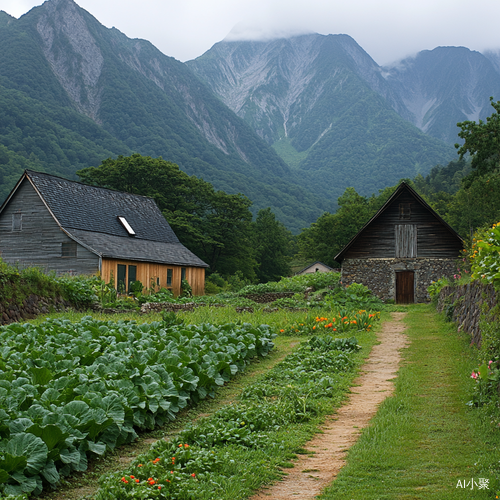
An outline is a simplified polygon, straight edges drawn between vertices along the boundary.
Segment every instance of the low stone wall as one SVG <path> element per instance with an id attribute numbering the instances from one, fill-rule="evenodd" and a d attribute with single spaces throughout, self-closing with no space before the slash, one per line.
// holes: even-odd
<path id="1" fill-rule="evenodd" d="M 279 292 L 275 293 L 251 294 L 245 295 L 245 298 L 249 299 L 257 303 L 269 303 L 273 302 L 278 299 L 283 298 L 292 297 L 296 292 Z"/>
<path id="2" fill-rule="evenodd" d="M 343 285 L 348 285 L 354 283 L 359 283 L 369 287 L 381 300 L 396 300 L 396 271 L 414 270 L 415 278 L 415 303 L 430 302 L 430 296 L 426 290 L 432 282 L 444 277 L 452 277 L 456 272 L 456 264 L 454 259 L 447 259 L 423 258 L 404 258 L 345 259 L 342 264 L 341 280 Z"/>
<path id="3" fill-rule="evenodd" d="M 162 311 L 172 312 L 183 311 L 192 311 L 196 307 L 200 307 L 200 305 L 193 302 L 189 303 L 181 304 L 170 303 L 166 302 L 160 303 L 146 303 L 141 306 L 140 313 L 158 313 Z"/>
<path id="4" fill-rule="evenodd" d="M 471 334 L 471 342 L 480 348 L 481 342 L 480 320 L 483 309 L 490 310 L 497 305 L 497 298 L 493 285 L 484 285 L 476 281 L 468 284 L 454 287 L 444 287 L 440 293 L 437 306 L 438 311 L 445 313 L 448 319 L 457 323 L 459 331 L 463 331 Z"/>
<path id="5" fill-rule="evenodd" d="M 71 307 L 70 303 L 59 297 L 54 299 L 43 297 L 36 295 L 30 295 L 24 300 L 22 304 L 18 305 L 12 302 L 7 301 L 3 303 L 0 303 L 0 324 L 3 325 L 35 318 L 40 315 L 47 314 L 54 311 L 63 311 Z"/>

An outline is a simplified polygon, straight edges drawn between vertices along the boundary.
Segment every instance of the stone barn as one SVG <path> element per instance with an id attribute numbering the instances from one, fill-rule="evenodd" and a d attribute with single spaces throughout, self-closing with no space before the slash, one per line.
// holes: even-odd
<path id="1" fill-rule="evenodd" d="M 445 276 L 450 277 L 457 273 L 457 262 L 463 247 L 463 240 L 418 194 L 413 188 L 403 181 L 384 205 L 351 240 L 334 259 L 342 265 L 341 274 L 342 284 L 361 283 L 368 287 L 383 300 L 394 300 L 398 303 L 408 303 L 425 302 L 431 300 L 427 290 L 430 283 Z"/>

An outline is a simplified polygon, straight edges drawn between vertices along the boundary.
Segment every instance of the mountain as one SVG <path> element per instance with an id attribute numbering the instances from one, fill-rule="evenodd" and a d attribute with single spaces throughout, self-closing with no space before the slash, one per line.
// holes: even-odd
<path id="1" fill-rule="evenodd" d="M 438 163 L 446 163 L 457 155 L 453 147 L 424 133 L 411 123 L 412 115 L 396 85 L 391 85 L 383 71 L 363 49 L 349 36 L 310 34 L 268 41 L 223 41 L 216 44 L 202 56 L 186 64 L 211 87 L 224 103 L 249 124 L 257 134 L 268 142 L 322 196 L 337 197 L 350 185 L 363 194 L 369 194 L 388 185 L 394 184 L 403 177 L 413 177 L 419 173 L 425 174 Z"/>
<path id="2" fill-rule="evenodd" d="M 219 100 L 208 87 L 184 64 L 163 54 L 147 41 L 130 39 L 116 29 L 105 28 L 97 20 L 71 0 L 50 0 L 17 19 L 0 12 L 0 95 L 2 114 L 0 122 L 0 158 L 1 194 L 5 197 L 21 165 L 69 177 L 75 177 L 75 171 L 87 166 L 98 166 L 103 159 L 136 152 L 173 161 L 189 174 L 201 177 L 229 193 L 242 192 L 253 201 L 256 209 L 269 206 L 288 227 L 296 231 L 314 221 L 322 211 L 334 205 L 307 192 L 302 181 L 263 139 L 257 136 L 248 125 Z"/>
<path id="3" fill-rule="evenodd" d="M 480 119 L 485 120 L 493 111 L 489 100 L 490 96 L 500 101 L 500 56 L 498 52 L 481 53 L 462 47 L 439 47 L 432 50 L 420 51 L 416 56 L 405 59 L 389 67 L 382 68 L 383 75 L 397 99 L 392 104 L 394 109 L 425 133 L 450 144 L 457 143 L 459 129 L 456 124 L 468 120 L 476 121 Z"/>
<path id="4" fill-rule="evenodd" d="M 335 211 L 337 198 L 351 185 L 363 196 L 421 173 L 426 174 L 437 164 L 446 164 L 455 157 L 456 122 L 491 115 L 488 97 L 499 95 L 497 82 L 500 69 L 500 52 L 480 54 L 463 48 L 442 48 L 423 52 L 389 67 L 380 67 L 349 35 L 304 35 L 265 41 L 222 41 L 195 60 L 183 63 L 161 53 L 148 41 L 129 38 L 115 28 L 107 29 L 72 0 L 49 0 L 18 19 L 0 11 L 0 184 L 0 197 L 4 198 L 25 167 L 75 179 L 75 171 L 88 166 L 98 166 L 103 159 L 135 152 L 176 162 L 187 174 L 199 176 L 227 192 L 246 194 L 254 203 L 254 211 L 270 206 L 277 217 L 296 233 L 312 222 L 325 210 Z"/>

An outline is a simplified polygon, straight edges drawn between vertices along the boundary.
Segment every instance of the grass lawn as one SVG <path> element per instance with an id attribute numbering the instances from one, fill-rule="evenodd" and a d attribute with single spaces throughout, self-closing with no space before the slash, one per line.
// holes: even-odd
<path id="1" fill-rule="evenodd" d="M 500 456 L 500 431 L 496 425 L 492 426 L 484 411 L 465 405 L 471 398 L 471 390 L 474 382 L 470 377 L 471 371 L 478 366 L 477 349 L 469 346 L 470 338 L 465 334 L 457 334 L 455 325 L 444 322 L 431 305 L 407 306 L 407 334 L 412 344 L 403 351 L 403 361 L 396 380 L 396 393 L 382 404 L 377 414 L 348 454 L 347 464 L 334 482 L 321 496 L 321 500 L 362 499 L 412 499 L 441 500 L 447 498 L 479 499 L 494 498 L 500 487 L 497 480 Z M 488 480 L 488 489 L 479 487 Z"/>

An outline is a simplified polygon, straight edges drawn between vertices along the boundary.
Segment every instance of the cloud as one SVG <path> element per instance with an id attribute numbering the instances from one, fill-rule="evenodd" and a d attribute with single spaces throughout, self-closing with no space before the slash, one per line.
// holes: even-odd
<path id="1" fill-rule="evenodd" d="M 312 31 L 296 25 L 291 24 L 278 26 L 271 23 L 255 22 L 257 21 L 249 22 L 239 22 L 229 33 L 224 39 L 226 41 L 233 41 L 252 40 L 265 41 L 280 38 L 286 38 L 311 33 Z"/>
<path id="2" fill-rule="evenodd" d="M 129 37 L 149 40 L 163 52 L 183 61 L 199 56 L 220 40 L 265 39 L 315 32 L 322 34 L 349 34 L 380 64 L 386 64 L 419 51 L 446 45 L 465 46 L 473 50 L 500 49 L 497 24 L 500 17 L 500 2 L 496 0 L 475 0 L 472 5 L 469 0 L 304 0 L 187 0 L 177 1 L 149 0 L 75 0 L 79 5 L 93 15 L 107 27 L 115 26 Z M 0 8 L 17 17 L 34 6 L 42 4 L 42 0 L 0 0 Z"/>

